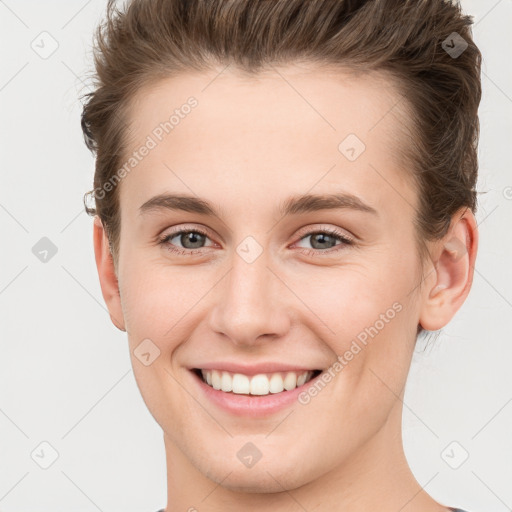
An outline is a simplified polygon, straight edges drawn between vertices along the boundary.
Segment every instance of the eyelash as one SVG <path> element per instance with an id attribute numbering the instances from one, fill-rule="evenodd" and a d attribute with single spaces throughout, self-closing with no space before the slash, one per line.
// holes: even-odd
<path id="1" fill-rule="evenodd" d="M 355 244 L 354 240 L 348 237 L 336 229 L 330 228 L 325 228 L 307 232 L 302 235 L 299 240 L 300 241 L 310 236 L 318 234 L 327 234 L 342 242 L 334 247 L 325 250 L 317 249 L 300 248 L 298 252 L 308 255 L 315 255 L 336 252 L 343 249 L 335 247 L 346 245 L 344 246 L 351 246 Z M 192 229 L 183 229 L 168 233 L 164 237 L 160 238 L 158 243 L 171 252 L 183 255 L 190 255 L 195 254 L 202 249 L 181 249 L 169 243 L 169 241 L 179 235 L 190 233 L 197 233 L 208 237 L 208 233 L 200 228 L 196 228 Z"/>

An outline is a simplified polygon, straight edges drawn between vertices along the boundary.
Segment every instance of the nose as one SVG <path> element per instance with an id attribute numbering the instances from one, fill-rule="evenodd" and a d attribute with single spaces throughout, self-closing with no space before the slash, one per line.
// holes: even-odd
<path id="1" fill-rule="evenodd" d="M 266 340 L 283 336 L 291 326 L 289 316 L 290 308 L 286 306 L 286 287 L 283 283 L 269 267 L 265 250 L 255 261 L 247 262 L 235 252 L 231 261 L 232 265 L 230 270 L 216 287 L 215 304 L 210 314 L 210 329 L 229 338 L 231 342 L 239 346 L 250 346 L 259 344 Z"/>

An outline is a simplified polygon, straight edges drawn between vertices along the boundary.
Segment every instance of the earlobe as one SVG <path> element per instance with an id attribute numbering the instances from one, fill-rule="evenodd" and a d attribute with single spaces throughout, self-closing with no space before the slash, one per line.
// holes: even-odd
<path id="1" fill-rule="evenodd" d="M 435 260 L 435 274 L 436 278 L 425 291 L 420 318 L 420 323 L 423 328 L 430 331 L 435 331 L 442 328 L 450 321 L 461 306 L 469 293 L 472 283 L 478 243 L 478 233 L 475 217 L 469 209 L 465 208 L 453 216 L 453 220 L 446 236 L 437 244 L 437 260 Z"/>
<path id="2" fill-rule="evenodd" d="M 95 215 L 94 220 L 93 233 L 95 257 L 102 294 L 108 309 L 112 323 L 120 330 L 126 331 L 122 310 L 118 282 L 106 232 L 99 217 Z"/>

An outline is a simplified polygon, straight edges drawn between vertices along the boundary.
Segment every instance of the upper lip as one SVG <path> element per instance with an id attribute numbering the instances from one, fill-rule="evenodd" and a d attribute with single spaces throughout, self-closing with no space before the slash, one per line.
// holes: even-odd
<path id="1" fill-rule="evenodd" d="M 306 367 L 302 365 L 296 365 L 277 362 L 264 362 L 256 364 L 244 364 L 226 361 L 220 361 L 216 362 L 198 364 L 189 369 L 216 370 L 222 370 L 234 373 L 240 373 L 250 376 L 258 374 L 269 373 L 286 372 L 291 371 L 300 373 L 312 370 L 316 370 L 321 368 L 313 366 Z"/>

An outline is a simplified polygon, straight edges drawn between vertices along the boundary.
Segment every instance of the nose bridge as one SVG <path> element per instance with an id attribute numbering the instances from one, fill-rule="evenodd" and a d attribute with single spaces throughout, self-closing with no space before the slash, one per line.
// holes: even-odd
<path id="1" fill-rule="evenodd" d="M 285 310 L 282 306 L 278 280 L 268 268 L 271 259 L 268 252 L 248 237 L 234 250 L 231 261 L 231 269 L 220 288 L 212 318 L 212 327 L 216 332 L 226 334 L 235 344 L 253 344 L 263 335 L 270 336 L 277 336 L 282 335 L 288 325 Z"/>

